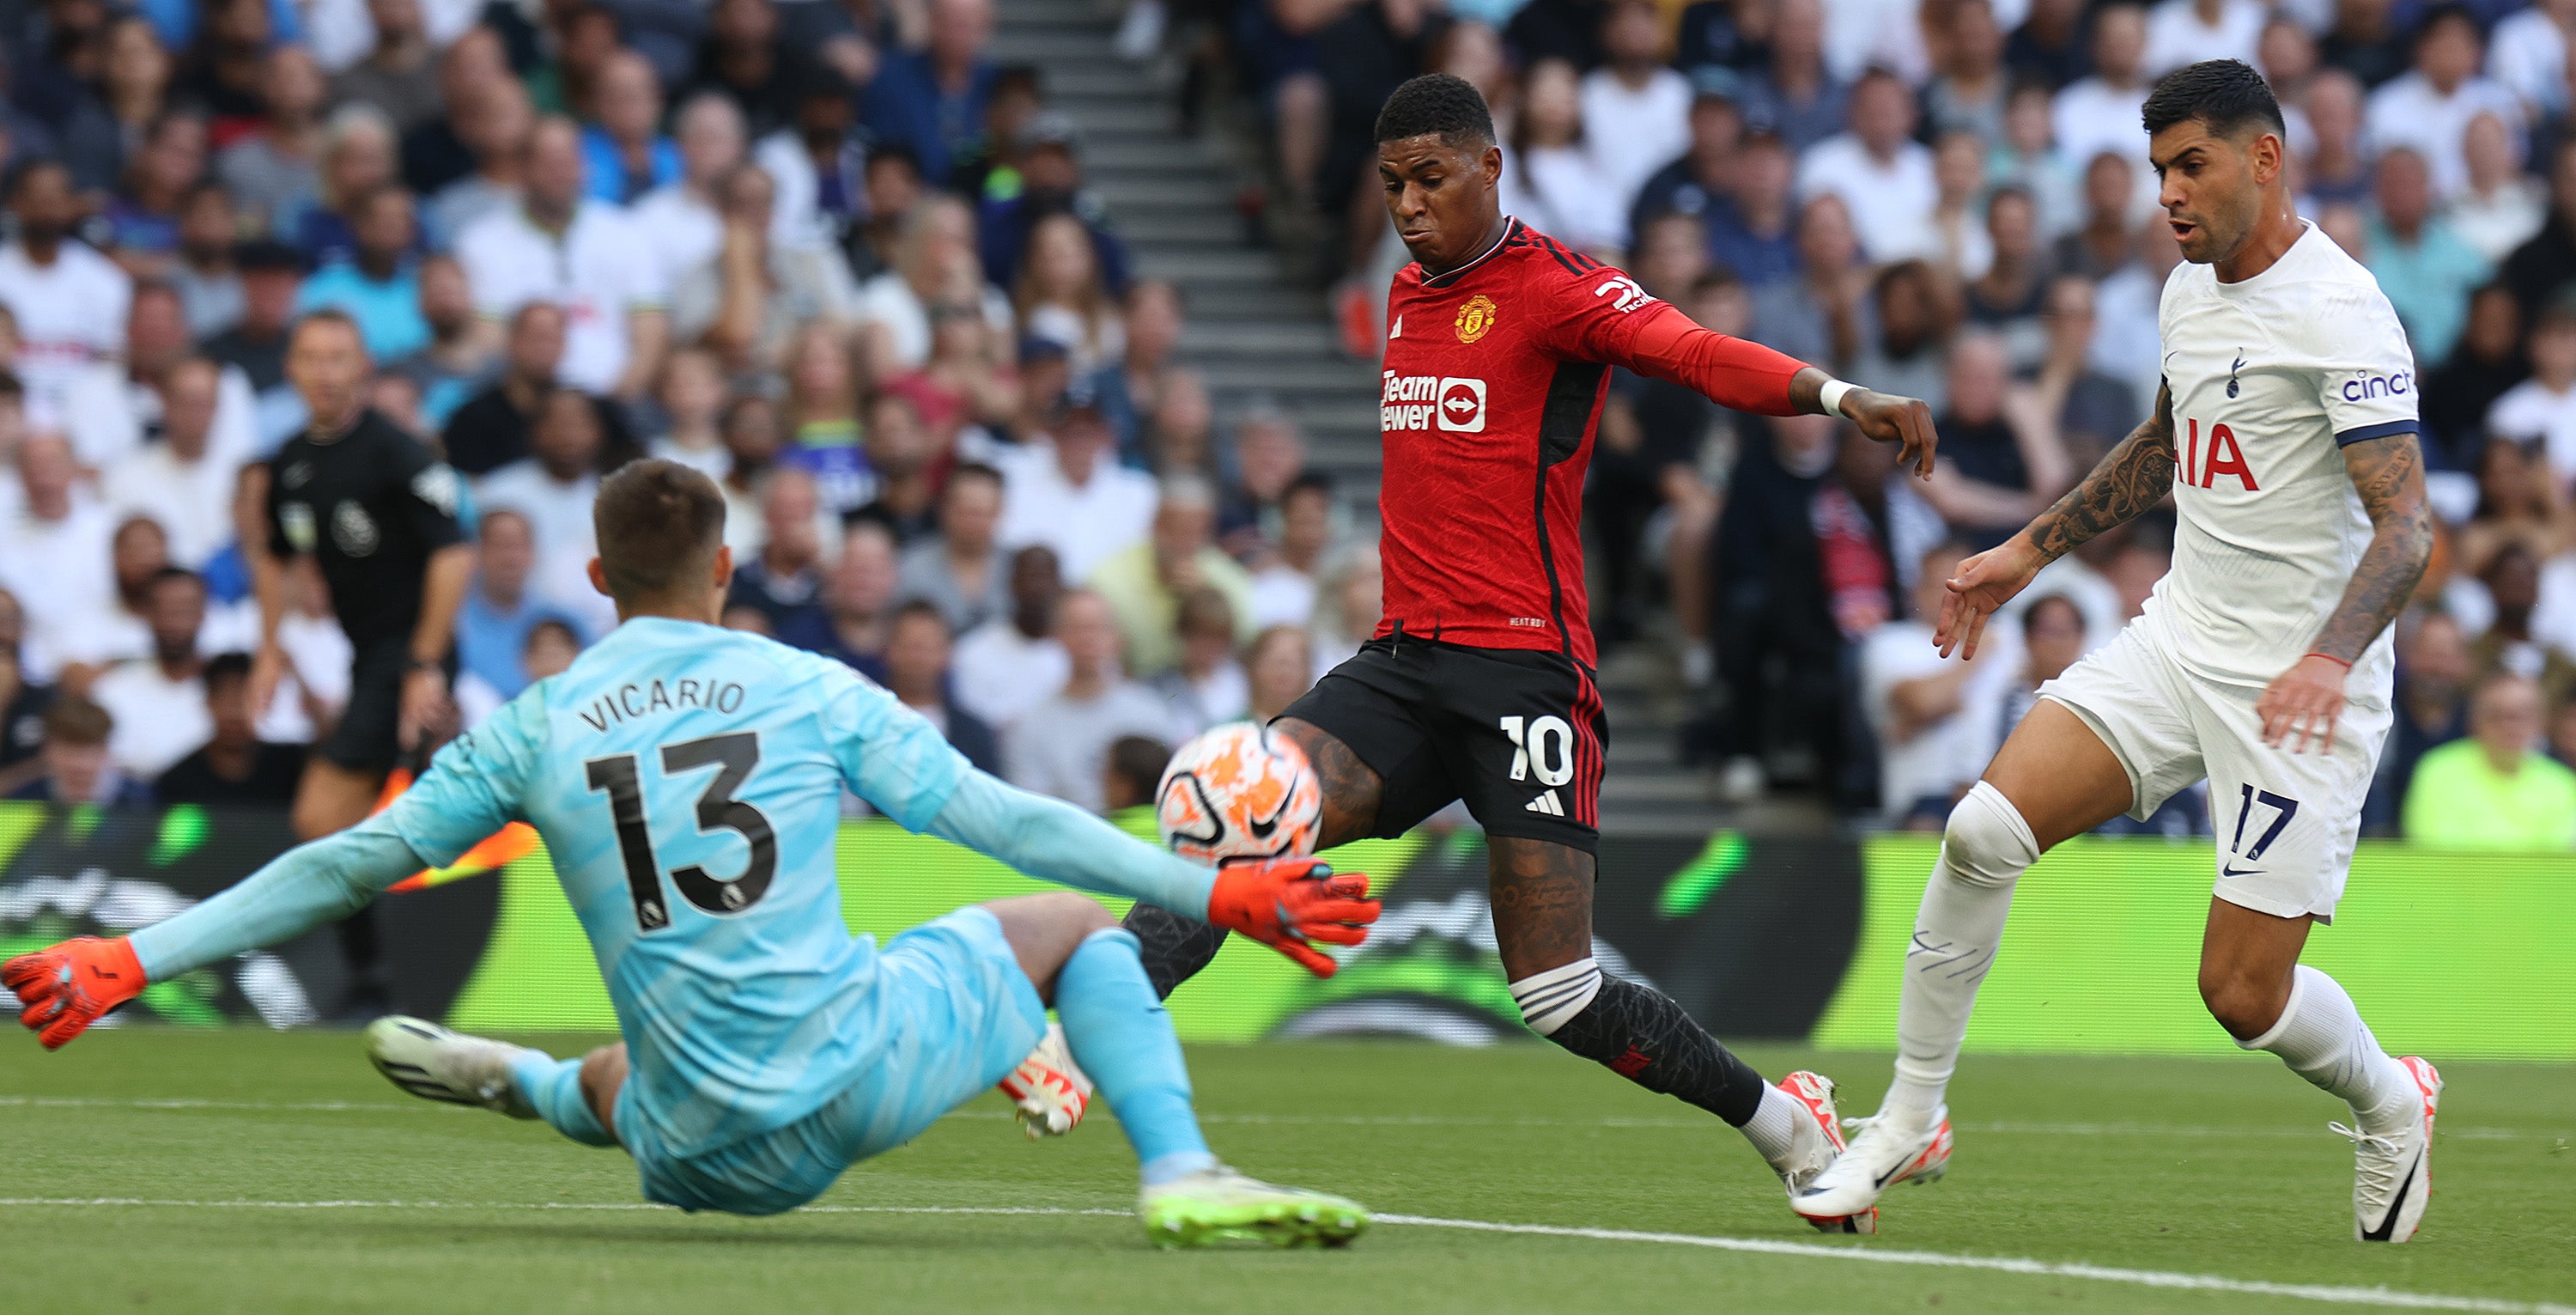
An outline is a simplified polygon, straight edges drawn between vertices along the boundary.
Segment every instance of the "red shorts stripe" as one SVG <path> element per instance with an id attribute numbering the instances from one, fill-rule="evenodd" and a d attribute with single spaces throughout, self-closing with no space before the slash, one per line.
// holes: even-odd
<path id="1" fill-rule="evenodd" d="M 1576 741 L 1576 763 L 1575 798 L 1576 820 L 1588 826 L 1598 827 L 1598 802 L 1603 773 L 1606 766 L 1602 732 L 1602 700 L 1591 675 L 1577 665 L 1577 698 L 1572 710 Z"/>

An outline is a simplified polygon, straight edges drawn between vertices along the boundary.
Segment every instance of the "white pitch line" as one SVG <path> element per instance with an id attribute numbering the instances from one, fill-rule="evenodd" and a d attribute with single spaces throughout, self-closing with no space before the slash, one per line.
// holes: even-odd
<path id="1" fill-rule="evenodd" d="M 2476 1312 L 2486 1315 L 2576 1315 L 2576 1307 L 2544 1302 L 2397 1291 L 2386 1288 L 2269 1282 L 2212 1275 L 2000 1257 L 1661 1232 L 1509 1223 L 1383 1213 L 1374 1222 L 1392 1226 L 1688 1247 L 1743 1253 L 1893 1265 L 1972 1270 L 2036 1277 L 2068 1278 L 2171 1290 L 2198 1290 L 2366 1307 Z M 267 1201 L 107 1197 L 83 1198 L 0 1198 L 0 1207 L 111 1207 L 298 1210 L 367 1209 L 616 1212 L 670 1210 L 652 1203 L 486 1203 L 380 1200 Z M 1131 1217 L 1130 1211 L 1096 1208 L 1036 1207 L 925 1207 L 824 1205 L 801 1207 L 801 1214 L 860 1215 Z"/>
<path id="2" fill-rule="evenodd" d="M 1708 1127 L 1708 1120 L 1623 1118 L 1566 1119 L 1542 1117 L 1486 1118 L 1436 1115 L 1386 1116 L 1306 1114 L 1200 1113 L 1200 1122 L 1213 1124 L 1300 1126 L 1693 1129 Z M 97 1108 L 106 1109 L 459 1114 L 473 1112 L 463 1107 L 437 1102 L 278 1102 L 175 1098 L 106 1098 L 0 1095 L 0 1108 Z M 2303 1127 L 2220 1127 L 2134 1123 L 1960 1122 L 1953 1124 L 1959 1131 L 2040 1136 L 2229 1139 L 2312 1139 L 2315 1133 Z M 2439 1135 L 2446 1140 L 2485 1141 L 2549 1140 L 2576 1137 L 2576 1130 L 2552 1131 L 2490 1127 L 2441 1128 Z M 997 1121 L 1017 1117 L 999 1110 L 958 1110 L 946 1117 Z"/>

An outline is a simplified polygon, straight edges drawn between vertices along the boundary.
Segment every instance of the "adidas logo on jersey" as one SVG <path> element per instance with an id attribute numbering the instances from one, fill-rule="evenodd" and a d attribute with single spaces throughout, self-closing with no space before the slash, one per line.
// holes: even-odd
<path id="1" fill-rule="evenodd" d="M 1566 815 L 1556 790 L 1551 787 L 1525 805 L 1525 810 L 1550 816 L 1561 817 Z"/>

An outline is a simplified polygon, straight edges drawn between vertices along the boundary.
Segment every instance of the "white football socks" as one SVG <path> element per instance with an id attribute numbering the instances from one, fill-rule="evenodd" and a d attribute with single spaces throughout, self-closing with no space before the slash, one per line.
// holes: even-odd
<path id="1" fill-rule="evenodd" d="M 1947 825 L 1943 846 L 1920 906 L 1902 980 L 1895 1079 L 1883 1101 L 1881 1114 L 1905 1112 L 1920 1120 L 1940 1106 L 1956 1063 L 1978 986 L 1991 967 L 2018 878 L 2040 855 L 2027 821 L 1998 789 L 1980 780 L 1954 808 Z"/>
<path id="2" fill-rule="evenodd" d="M 2244 1049 L 2268 1051 L 2282 1057 L 2291 1069 L 2316 1086 L 2347 1101 L 2365 1133 L 2400 1129 L 2416 1111 L 2417 1091 L 2405 1068 L 2383 1050 L 2346 991 L 2329 975 L 2302 963 L 2295 967 L 2291 994 L 2280 1018 L 2264 1035 L 2237 1043 Z"/>
<path id="3" fill-rule="evenodd" d="M 1792 1156 L 1797 1146 L 1798 1125 L 1806 1113 L 1798 1101 L 1775 1086 L 1766 1085 L 1754 1116 L 1744 1124 L 1741 1130 L 1763 1158 L 1777 1167 Z"/>

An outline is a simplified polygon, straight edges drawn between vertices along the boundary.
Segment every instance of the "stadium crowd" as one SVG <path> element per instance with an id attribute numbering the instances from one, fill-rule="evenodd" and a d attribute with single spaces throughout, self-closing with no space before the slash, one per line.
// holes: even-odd
<path id="1" fill-rule="evenodd" d="M 991 58 L 991 0 L 145 0 L 0 3 L 7 234 L 0 269 L 0 794 L 71 800 L 285 801 L 298 754 L 347 697 L 349 655 L 316 572 L 301 571 L 281 638 L 295 679 L 264 709 L 246 696 L 258 618 L 240 538 L 263 532 L 242 473 L 307 420 L 283 352 L 298 315 L 334 307 L 356 319 L 375 367 L 371 403 L 465 475 L 477 568 L 457 629 L 465 724 L 572 659 L 615 620 L 584 576 L 598 478 L 641 453 L 692 463 L 720 481 L 739 569 L 727 621 L 842 658 L 935 719 L 977 764 L 1094 808 L 1133 801 L 1154 752 L 1222 719 L 1276 714 L 1364 638 L 1378 614 L 1375 553 L 1290 420 L 1252 399 L 1218 399 L 1175 355 L 1188 319 L 1180 289 L 1136 273 L 1035 70 Z M 1854 815 L 1935 826 L 2041 682 L 2133 616 L 2166 565 L 2171 523 L 2142 522 L 2051 568 L 1976 663 L 1936 663 L 1927 618 L 1950 563 L 2009 535 L 2142 417 L 2157 383 L 2156 292 L 2175 261 L 2135 109 L 2155 74 L 2213 55 L 2255 61 L 2288 106 L 2302 209 L 2374 270 L 2409 328 L 2446 546 L 2400 633 L 2399 711 L 2373 827 L 2446 840 L 2576 845 L 2576 382 L 2576 141 L 2565 132 L 2576 3 L 2428 7 L 2412 0 L 2165 0 L 2155 8 L 2065 0 L 1261 0 L 1183 10 L 1132 0 L 1118 48 L 1186 66 L 1185 111 L 1237 86 L 1271 148 L 1273 229 L 1310 238 L 1352 351 L 1374 354 L 1383 288 L 1404 259 L 1379 210 L 1369 125 L 1396 82 L 1435 67 L 1479 83 L 1504 128 L 1507 210 L 1609 258 L 1703 322 L 1934 404 L 1944 460 L 1928 485 L 1822 418 L 1756 422 L 1661 382 L 1618 378 L 1588 493 L 1598 627 L 1611 643 L 1669 629 L 1709 710 L 1683 733 L 1734 798 L 1803 778 Z M 2141 826 L 2168 832 L 2206 826 L 2188 799 Z"/>

